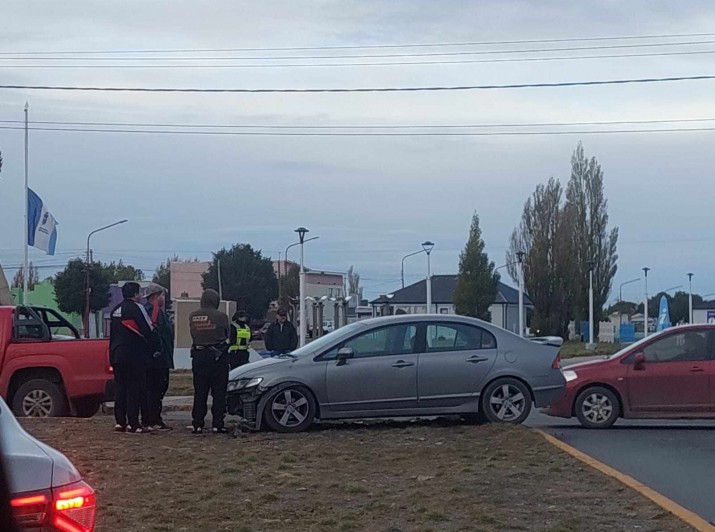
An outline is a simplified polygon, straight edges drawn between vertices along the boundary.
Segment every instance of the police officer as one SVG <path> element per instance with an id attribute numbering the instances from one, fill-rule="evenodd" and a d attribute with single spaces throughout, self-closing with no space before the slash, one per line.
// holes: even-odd
<path id="1" fill-rule="evenodd" d="M 194 434 L 202 434 L 207 410 L 208 395 L 210 391 L 213 399 L 212 410 L 213 433 L 225 433 L 224 420 L 226 409 L 226 395 L 229 369 L 227 352 L 230 327 L 228 315 L 218 310 L 220 302 L 219 293 L 208 288 L 202 295 L 199 310 L 192 312 L 189 317 L 193 345 L 191 350 L 194 391 L 194 403 L 192 413 Z"/>
<path id="2" fill-rule="evenodd" d="M 245 311 L 238 311 L 233 316 L 231 328 L 231 344 L 229 348 L 229 365 L 231 370 L 248 363 L 249 357 L 249 351 L 251 336 L 251 332 L 248 323 L 248 317 Z"/>

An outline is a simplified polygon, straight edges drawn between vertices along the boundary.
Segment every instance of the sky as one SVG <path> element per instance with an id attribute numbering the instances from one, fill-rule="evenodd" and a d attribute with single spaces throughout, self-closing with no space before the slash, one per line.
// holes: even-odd
<path id="1" fill-rule="evenodd" d="M 642 276 L 641 267 L 650 266 L 649 292 L 687 284 L 687 272 L 694 272 L 693 289 L 702 294 L 715 293 L 713 201 L 715 184 L 713 173 L 715 131 L 583 134 L 605 126 L 549 127 L 513 129 L 576 131 L 565 135 L 478 136 L 286 136 L 150 134 L 30 131 L 30 184 L 60 223 L 56 257 L 30 250 L 44 278 L 72 257 L 83 253 L 89 231 L 124 218 L 130 222 L 92 237 L 95 259 L 121 260 L 150 272 L 169 255 L 207 259 L 214 250 L 245 242 L 274 258 L 296 239 L 293 230 L 302 225 L 321 238 L 306 245 L 306 265 L 317 270 L 344 271 L 353 264 L 370 299 L 400 288 L 400 259 L 428 239 L 436 243 L 432 256 L 433 274 L 456 273 L 473 212 L 478 212 L 490 259 L 504 265 L 509 238 L 535 185 L 554 177 L 567 183 L 571 155 L 578 142 L 603 165 L 611 226 L 620 227 L 618 270 L 612 300 L 622 283 Z M 715 35 L 661 39 L 432 47 L 269 51 L 264 49 L 512 41 L 710 33 L 715 27 L 715 6 L 705 1 L 570 2 L 566 1 L 262 1 L 125 1 L 4 2 L 0 9 L 0 85 L 47 85 L 227 88 L 332 88 L 473 85 L 715 75 L 714 54 L 517 62 L 287 68 L 202 68 L 196 64 L 263 64 L 446 60 L 715 50 Z M 22 120 L 25 101 L 32 121 L 125 123 L 326 126 L 365 125 L 445 125 L 595 122 L 715 118 L 712 80 L 667 83 L 478 91 L 370 93 L 249 94 L 76 92 L 0 89 L 0 121 Z M 0 148 L 4 161 L 0 179 L 0 260 L 10 277 L 23 259 L 23 134 L 18 123 L 0 122 Z M 251 51 L 117 54 L 113 57 L 181 57 L 190 68 L 50 68 L 36 65 L 81 64 L 56 57 L 93 57 L 79 51 L 255 48 Z M 638 44 L 693 41 L 702 44 L 562 52 L 367 59 L 254 60 L 245 58 L 503 51 Z M 424 255 L 406 259 L 406 281 L 415 282 L 427 274 Z M 10 53 L 77 51 L 63 56 L 36 54 L 46 59 L 9 60 Z M 643 299 L 643 282 L 623 287 L 624 299 Z M 666 128 L 709 128 L 714 122 L 660 124 Z M 203 61 L 186 57 L 228 57 L 245 59 Z M 622 129 L 658 128 L 658 124 L 618 126 Z M 129 62 L 95 60 L 91 64 L 124 64 Z"/>

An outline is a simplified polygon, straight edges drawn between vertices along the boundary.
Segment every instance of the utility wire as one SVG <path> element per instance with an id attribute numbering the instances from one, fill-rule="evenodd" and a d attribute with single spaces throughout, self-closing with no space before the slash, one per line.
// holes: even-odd
<path id="1" fill-rule="evenodd" d="M 82 50 L 68 51 L 36 51 L 14 52 L 10 51 L 0 52 L 0 55 L 8 55 L 79 54 L 166 53 L 217 52 L 264 51 L 298 51 L 321 50 L 366 49 L 397 48 L 453 47 L 516 44 L 527 44 L 598 41 L 660 39 L 667 38 L 700 37 L 715 36 L 715 33 L 705 33 L 658 34 L 648 35 L 608 36 L 546 39 L 457 42 L 437 43 L 383 44 L 360 45 L 324 46 L 302 47 L 253 47 L 231 48 L 207 48 L 199 49 L 195 48 L 173 49 L 136 50 L 115 50 L 93 51 Z"/>
<path id="2" fill-rule="evenodd" d="M 184 61 L 188 60 L 201 61 L 230 60 L 298 60 L 321 59 L 353 59 L 376 58 L 435 57 L 486 55 L 499 55 L 506 54 L 560 52 L 644 48 L 675 46 L 688 46 L 715 43 L 714 39 L 701 41 L 616 45 L 573 47 L 544 48 L 509 50 L 490 50 L 413 53 L 369 54 L 333 55 L 329 56 L 321 55 L 276 56 L 220 57 L 191 57 L 187 58 L 175 57 L 143 57 L 135 58 L 113 57 L 104 58 L 90 57 L 47 57 L 41 56 L 31 57 L 3 57 L 1 61 L 24 60 L 85 61 L 131 61 L 135 62 L 142 61 L 146 62 L 153 61 Z"/>
<path id="3" fill-rule="evenodd" d="M 486 132 L 346 132 L 342 133 L 328 132 L 288 132 L 266 131 L 257 132 L 243 131 L 204 131 L 154 130 L 118 129 L 64 128 L 30 127 L 28 129 L 32 131 L 79 132 L 106 133 L 127 133 L 150 134 L 185 135 L 241 136 L 301 136 L 340 137 L 400 137 L 441 136 L 465 137 L 472 136 L 486 137 L 497 136 L 527 136 L 550 135 L 578 135 L 603 134 L 652 133 L 675 132 L 696 132 L 715 131 L 715 127 L 689 128 L 626 129 L 612 130 L 578 130 L 556 131 L 508 131 Z M 4 130 L 24 130 L 24 127 L 16 126 L 0 126 Z"/>
<path id="4" fill-rule="evenodd" d="M 169 65 L 155 64 L 84 64 L 74 65 L 40 64 L 20 65 L 16 64 L 4 65 L 0 64 L 0 68 L 46 69 L 50 68 L 55 69 L 184 69 L 189 68 L 220 69 L 253 68 L 313 68 L 379 66 L 439 65 L 499 63 L 535 62 L 580 60 L 655 57 L 695 55 L 705 55 L 715 53 L 714 50 L 653 53 L 619 54 L 523 58 L 460 60 L 428 61 L 359 62 L 339 63 L 316 63 L 294 64 L 287 63 L 275 64 L 232 64 L 228 65 L 192 64 Z M 0 61 L 4 60 L 0 56 Z"/>
<path id="5" fill-rule="evenodd" d="M 683 81 L 710 80 L 715 79 L 715 75 L 702 75 L 698 76 L 684 76 L 653 78 L 637 78 L 613 80 L 601 80 L 566 82 L 523 83 L 519 84 L 466 85 L 456 86 L 430 86 L 396 87 L 331 88 L 307 88 L 303 89 L 287 88 L 270 89 L 264 88 L 253 89 L 241 88 L 182 88 L 114 87 L 68 86 L 6 84 L 0 85 L 0 89 L 82 91 L 125 92 L 190 93 L 355 93 L 378 92 L 420 92 L 482 90 L 536 88 L 548 88 L 582 86 L 637 84 Z"/>
<path id="6" fill-rule="evenodd" d="M 691 123 L 715 121 L 715 117 L 710 118 L 696 118 L 640 120 L 561 122 L 504 123 L 498 124 L 430 124 L 382 125 L 279 125 L 257 124 L 177 124 L 165 123 L 101 122 L 43 121 L 29 121 L 28 124 L 76 126 L 114 126 L 139 127 L 204 128 L 259 129 L 396 129 L 419 129 L 442 128 L 447 129 L 456 128 L 460 129 L 475 128 L 504 128 L 600 125 L 654 124 L 671 123 Z M 24 120 L 0 120 L 0 123 L 24 124 Z"/>

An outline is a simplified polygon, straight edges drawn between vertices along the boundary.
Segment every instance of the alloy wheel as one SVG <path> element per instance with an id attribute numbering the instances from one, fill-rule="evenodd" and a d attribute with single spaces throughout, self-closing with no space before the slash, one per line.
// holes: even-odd
<path id="1" fill-rule="evenodd" d="M 583 400 L 582 407 L 582 412 L 584 417 L 591 422 L 595 424 L 600 424 L 605 422 L 609 419 L 613 412 L 613 405 L 609 397 L 600 393 L 592 393 Z"/>
<path id="2" fill-rule="evenodd" d="M 295 389 L 290 389 L 276 395 L 271 404 L 271 411 L 274 418 L 279 424 L 287 428 L 295 427 L 304 422 L 308 414 L 310 406 L 308 400 L 303 393 Z"/>
<path id="3" fill-rule="evenodd" d="M 509 384 L 504 384 L 493 391 L 489 400 L 490 408 L 497 418 L 502 421 L 512 421 L 520 417 L 524 411 L 526 404 L 526 400 L 524 394 L 516 386 Z"/>
<path id="4" fill-rule="evenodd" d="M 53 401 L 51 396 L 46 391 L 37 389 L 38 390 L 32 390 L 23 397 L 22 407 L 24 415 L 30 417 L 48 417 L 52 411 Z"/>

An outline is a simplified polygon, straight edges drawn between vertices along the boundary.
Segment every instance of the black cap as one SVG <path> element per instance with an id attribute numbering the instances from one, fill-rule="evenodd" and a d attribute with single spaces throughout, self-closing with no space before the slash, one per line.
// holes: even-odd
<path id="1" fill-rule="evenodd" d="M 276 314 L 279 316 L 287 316 L 287 313 L 285 309 L 279 309 Z"/>

